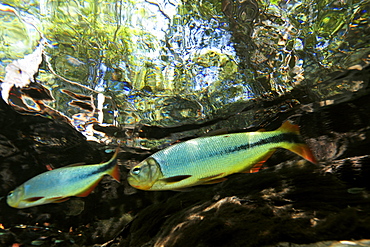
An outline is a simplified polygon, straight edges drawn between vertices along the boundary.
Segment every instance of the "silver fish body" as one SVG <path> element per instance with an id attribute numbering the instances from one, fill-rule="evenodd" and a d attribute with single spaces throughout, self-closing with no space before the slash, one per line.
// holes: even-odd
<path id="1" fill-rule="evenodd" d="M 7 201 L 9 206 L 17 208 L 25 208 L 50 203 L 55 203 L 62 202 L 68 199 L 72 196 L 87 196 L 96 186 L 105 174 L 109 174 L 119 181 L 119 172 L 116 159 L 117 153 L 106 163 L 91 165 L 84 165 L 64 167 L 42 173 L 32 178 L 24 183 L 8 194 Z"/>
<path id="2" fill-rule="evenodd" d="M 277 148 L 286 148 L 300 155 L 310 161 L 315 162 L 314 157 L 300 137 L 298 127 L 289 123 L 285 123 L 282 127 L 275 131 L 238 133 L 198 138 L 180 143 L 174 145 L 155 153 L 138 165 L 132 168 L 129 174 L 128 181 L 134 187 L 145 190 L 174 190 L 188 187 L 200 184 L 206 184 L 218 182 L 225 180 L 224 177 L 234 173 L 247 172 L 257 164 L 268 159 Z"/>

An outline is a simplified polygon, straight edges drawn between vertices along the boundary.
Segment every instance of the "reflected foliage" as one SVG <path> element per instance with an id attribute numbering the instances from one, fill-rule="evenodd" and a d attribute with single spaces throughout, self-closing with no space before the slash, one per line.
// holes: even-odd
<path id="1" fill-rule="evenodd" d="M 89 0 L 85 1 L 37 1 L 27 5 L 19 1 L 5 1 L 1 8 L 1 39 L 1 77 L 5 72 L 5 66 L 14 59 L 32 52 L 39 37 L 34 27 L 38 28 L 48 42 L 44 52 L 48 62 L 41 67 L 37 79 L 52 92 L 55 100 L 46 104 L 71 118 L 72 123 L 82 131 L 87 127 L 79 127 L 92 121 L 102 124 L 114 124 L 133 129 L 141 125 L 173 127 L 191 124 L 202 124 L 211 120 L 226 117 L 241 111 L 262 100 L 273 100 L 298 88 L 309 91 L 312 99 L 323 101 L 360 90 L 362 83 L 335 79 L 334 75 L 349 69 L 360 69 L 368 62 L 369 46 L 369 16 L 370 4 L 368 0 L 350 2 L 329 0 L 274 1 L 266 0 L 224 0 L 220 1 L 138 0 L 104 1 Z M 254 109 L 245 119 L 246 126 L 256 124 L 257 113 Z M 87 96 L 89 100 L 78 100 L 64 90 Z M 299 103 L 305 99 L 297 97 L 289 100 Z M 12 6 L 19 14 L 7 10 L 5 6 Z M 104 96 L 104 100 L 98 99 L 99 94 Z"/>

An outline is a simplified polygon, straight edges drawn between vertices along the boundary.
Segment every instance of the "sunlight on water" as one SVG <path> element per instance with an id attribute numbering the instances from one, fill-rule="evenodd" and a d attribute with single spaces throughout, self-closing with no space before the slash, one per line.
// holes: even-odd
<path id="1" fill-rule="evenodd" d="M 359 64 L 366 59 L 369 52 L 369 0 L 356 2 L 307 0 L 295 1 L 282 1 L 254 0 L 237 2 L 229 0 L 218 1 L 142 0 L 104 1 L 43 1 L 34 1 L 26 5 L 16 1 L 4 1 L 0 8 L 1 22 L 0 79 L 4 78 L 6 65 L 32 52 L 43 35 L 45 43 L 44 50 L 45 62 L 41 65 L 37 80 L 51 91 L 55 100 L 46 102 L 48 106 L 64 114 L 81 132 L 87 131 L 87 123 L 112 124 L 133 128 L 141 124 L 171 127 L 204 122 L 238 112 L 248 103 L 261 97 L 275 97 L 285 94 L 297 86 L 311 88 L 318 97 L 325 98 L 328 90 L 334 95 L 346 92 L 343 85 L 332 84 L 318 88 L 314 86 L 328 79 L 328 74 Z M 26 104 L 34 107 L 28 100 Z"/>

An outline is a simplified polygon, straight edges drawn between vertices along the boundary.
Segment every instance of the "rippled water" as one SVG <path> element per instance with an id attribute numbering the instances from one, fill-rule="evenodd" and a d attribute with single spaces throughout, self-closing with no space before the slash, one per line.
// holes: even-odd
<path id="1" fill-rule="evenodd" d="M 90 139 L 106 142 L 104 133 L 98 133 L 90 126 L 97 123 L 103 126 L 119 126 L 125 129 L 134 129 L 142 125 L 158 126 L 167 128 L 192 124 L 200 124 L 235 114 L 263 99 L 273 99 L 299 88 L 309 92 L 318 101 L 326 101 L 338 95 L 361 90 L 361 81 L 331 80 L 340 72 L 350 68 L 359 69 L 369 62 L 370 40 L 369 17 L 370 1 L 304 0 L 296 1 L 238 0 L 208 1 L 150 0 L 93 1 L 44 1 L 3 1 L 0 6 L 0 61 L 0 79 L 4 80 L 7 66 L 12 62 L 34 52 L 41 39 L 44 60 L 36 77 L 37 81 L 52 93 L 52 98 L 43 98 L 43 103 L 34 102 L 34 97 L 23 97 L 22 110 L 35 112 L 43 109 L 42 115 L 55 116 L 46 110 L 60 112 L 62 116 Z M 256 111 L 244 112 L 244 122 L 238 122 L 238 129 L 253 124 L 254 120 L 261 117 Z M 140 139 L 136 142 L 128 138 L 125 143 L 132 146 L 157 146 Z M 294 98 L 282 108 L 268 111 L 280 111 L 298 104 L 301 99 Z M 12 95 L 9 100 L 19 105 Z M 231 118 L 225 125 L 234 125 Z"/>

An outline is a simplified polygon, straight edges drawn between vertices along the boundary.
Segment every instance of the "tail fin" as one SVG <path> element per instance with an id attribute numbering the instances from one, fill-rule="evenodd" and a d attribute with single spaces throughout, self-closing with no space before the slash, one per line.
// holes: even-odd
<path id="1" fill-rule="evenodd" d="M 303 143 L 291 143 L 284 148 L 286 148 L 291 151 L 297 154 L 314 164 L 318 164 L 314 156 L 309 148 L 306 144 L 302 142 Z M 291 124 L 288 120 L 282 124 L 282 125 L 277 131 L 283 132 L 287 133 L 287 132 L 296 134 L 296 135 L 300 136 L 299 126 Z"/>
<path id="2" fill-rule="evenodd" d="M 120 171 L 118 166 L 117 157 L 117 156 L 119 152 L 119 147 L 118 147 L 115 152 L 111 159 L 106 163 L 111 165 L 110 166 L 111 168 L 107 171 L 107 175 L 108 174 L 113 177 L 113 178 L 119 182 L 120 182 Z"/>
<path id="3" fill-rule="evenodd" d="M 307 145 L 303 143 L 299 143 L 301 144 L 295 144 L 290 147 L 289 150 L 299 155 L 305 159 L 309 161 L 314 164 L 318 164 L 317 163 L 316 159 Z"/>

